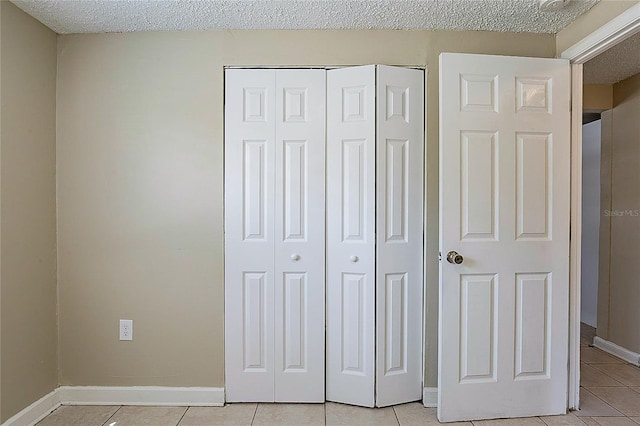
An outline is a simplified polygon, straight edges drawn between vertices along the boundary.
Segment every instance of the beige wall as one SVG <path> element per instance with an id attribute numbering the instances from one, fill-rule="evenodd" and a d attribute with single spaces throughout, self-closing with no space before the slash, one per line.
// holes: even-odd
<path id="1" fill-rule="evenodd" d="M 558 57 L 564 51 L 591 33 L 636 4 L 640 3 L 640 0 L 602 0 L 594 6 L 586 13 L 581 16 L 563 30 L 556 34 L 556 49 Z"/>
<path id="2" fill-rule="evenodd" d="M 610 209 L 616 214 L 610 216 L 610 248 L 604 247 L 605 252 L 610 249 L 610 262 L 603 267 L 609 271 L 609 280 L 600 283 L 602 287 L 599 303 L 599 319 L 603 315 L 602 326 L 598 324 L 597 334 L 603 338 L 640 354 L 640 334 L 637 326 L 640 322 L 640 311 L 637 306 L 640 299 L 640 285 L 638 281 L 640 274 L 640 264 L 638 260 L 640 253 L 640 194 L 638 190 L 640 179 L 640 119 L 640 73 L 632 77 L 614 85 L 613 93 L 614 105 L 605 130 L 603 125 L 603 134 L 611 139 L 609 156 L 611 160 L 610 188 L 603 186 L 603 191 L 610 199 Z M 606 170 L 606 163 L 602 168 Z"/>
<path id="3" fill-rule="evenodd" d="M 612 161 L 612 142 L 611 138 L 612 122 L 612 110 L 606 110 L 601 115 L 601 154 L 600 158 L 601 162 L 600 177 L 600 206 L 601 212 L 600 216 L 599 237 L 599 254 L 597 310 L 597 327 L 596 334 L 604 339 L 608 338 L 609 311 L 609 290 L 611 243 L 611 216 L 604 213 L 605 210 L 612 211 L 611 185 Z"/>
<path id="4" fill-rule="evenodd" d="M 58 172 L 58 221 L 60 332 L 60 383 L 74 385 L 149 385 L 220 386 L 224 385 L 223 346 L 223 65 L 353 65 L 371 63 L 428 66 L 427 103 L 427 282 L 426 299 L 427 331 L 425 375 L 427 386 L 436 386 L 437 355 L 438 103 L 438 54 L 443 51 L 547 57 L 555 56 L 554 37 L 549 35 L 424 31 L 224 31 L 217 32 L 68 35 L 59 37 L 57 160 Z M 134 319 L 134 341 L 118 342 L 118 318 Z"/>
<path id="5" fill-rule="evenodd" d="M 0 251 L 1 347 L 0 380 L 2 389 L 0 423 L 57 387 L 56 262 L 55 135 L 56 81 L 56 34 L 7 1 L 1 1 L 0 5 L 1 61 L 0 91 L 1 98 L 0 159 Z"/>
<path id="6" fill-rule="evenodd" d="M 583 110 L 586 112 L 600 112 L 611 109 L 613 106 L 613 85 L 609 84 L 585 84 L 583 87 Z"/>

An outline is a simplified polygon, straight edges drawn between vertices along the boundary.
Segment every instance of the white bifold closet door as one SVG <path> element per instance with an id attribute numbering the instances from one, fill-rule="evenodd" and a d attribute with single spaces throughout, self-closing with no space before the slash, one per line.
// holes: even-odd
<path id="1" fill-rule="evenodd" d="M 424 72 L 417 70 L 383 66 L 364 66 L 327 71 L 327 396 L 327 400 L 365 406 L 384 406 L 422 399 L 423 215 L 424 111 Z"/>
<path id="2" fill-rule="evenodd" d="M 325 70 L 241 70 L 226 70 L 225 114 L 225 360 L 227 401 L 271 401 L 324 402 L 325 360 L 325 187 Z"/>

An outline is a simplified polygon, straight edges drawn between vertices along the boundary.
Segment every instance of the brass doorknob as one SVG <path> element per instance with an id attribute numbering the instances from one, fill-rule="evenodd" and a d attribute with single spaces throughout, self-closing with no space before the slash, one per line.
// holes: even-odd
<path id="1" fill-rule="evenodd" d="M 464 259 L 462 255 L 461 255 L 455 251 L 451 251 L 447 253 L 447 261 L 452 264 L 462 264 Z"/>

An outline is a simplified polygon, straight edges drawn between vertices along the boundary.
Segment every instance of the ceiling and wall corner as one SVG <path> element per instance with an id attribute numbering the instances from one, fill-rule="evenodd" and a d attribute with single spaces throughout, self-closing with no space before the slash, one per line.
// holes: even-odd
<path id="1" fill-rule="evenodd" d="M 611 48 L 585 63 L 583 68 L 585 84 L 614 84 L 640 73 L 640 32 Z"/>
<path id="2" fill-rule="evenodd" d="M 567 49 L 610 21 L 623 13 L 640 2 L 640 0 L 601 0 L 589 10 L 589 13 L 584 13 L 556 34 L 556 50 L 558 56 Z"/>
<path id="3" fill-rule="evenodd" d="M 264 1 L 228 0 L 192 1 L 187 0 L 161 1 L 90 0 L 78 1 L 43 0 L 12 0 L 16 5 L 60 34 L 147 31 L 172 31 L 238 29 L 360 29 L 461 30 L 540 33 L 555 34 L 596 4 L 598 0 L 574 0 L 561 10 L 550 12 L 540 11 L 538 0 L 511 0 L 507 1 L 485 0 L 406 0 L 400 1 L 378 0 L 285 0 Z"/>

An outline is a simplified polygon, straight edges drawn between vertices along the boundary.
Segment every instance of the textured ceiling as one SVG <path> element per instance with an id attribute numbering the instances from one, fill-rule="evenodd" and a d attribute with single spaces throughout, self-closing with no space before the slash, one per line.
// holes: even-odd
<path id="1" fill-rule="evenodd" d="M 583 71 L 584 84 L 613 84 L 623 80 L 636 74 L 640 73 L 640 33 L 637 34 L 609 49 L 584 64 Z"/>
<path id="2" fill-rule="evenodd" d="M 538 8 L 538 0 L 81 0 L 11 0 L 19 7 L 58 33 L 88 33 L 179 30 L 236 29 L 434 29 L 504 31 L 546 33 L 556 33 L 594 5 L 598 0 L 574 0 L 563 10 L 556 12 L 541 12 Z"/>

